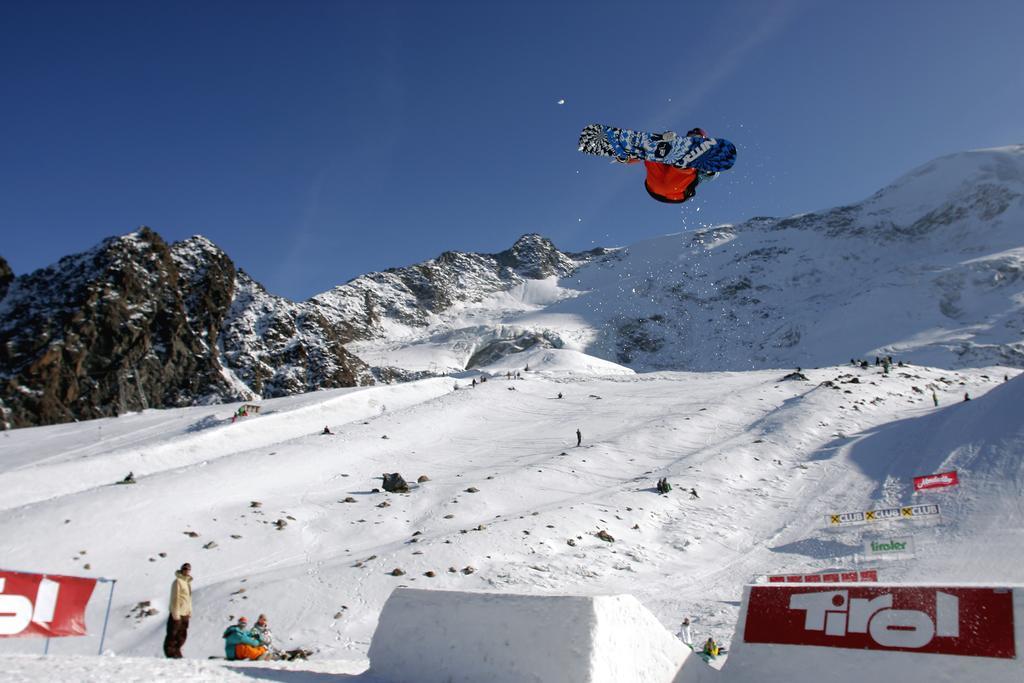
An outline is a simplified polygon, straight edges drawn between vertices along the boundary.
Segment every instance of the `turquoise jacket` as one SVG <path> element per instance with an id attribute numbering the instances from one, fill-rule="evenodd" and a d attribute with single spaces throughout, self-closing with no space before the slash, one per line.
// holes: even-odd
<path id="1" fill-rule="evenodd" d="M 226 641 L 225 646 L 225 654 L 227 660 L 235 660 L 235 646 L 239 644 L 245 644 L 253 646 L 260 646 L 259 641 L 255 639 L 240 627 L 236 624 L 231 626 L 224 632 L 223 637 Z"/>

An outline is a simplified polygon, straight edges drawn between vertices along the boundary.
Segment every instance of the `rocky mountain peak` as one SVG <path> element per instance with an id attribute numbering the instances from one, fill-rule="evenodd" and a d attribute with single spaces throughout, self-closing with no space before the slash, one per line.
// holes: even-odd
<path id="1" fill-rule="evenodd" d="M 559 251 L 549 239 L 534 232 L 520 237 L 511 248 L 495 255 L 495 259 L 501 265 L 528 279 L 542 279 L 556 275 L 563 276 L 569 273 L 577 265 L 570 256 Z"/>
<path id="2" fill-rule="evenodd" d="M 207 239 L 197 236 L 170 246 L 151 228 L 143 227 L 131 233 L 107 239 L 85 253 L 64 257 L 52 266 L 12 279 L 0 303 L 0 429 L 114 415 L 154 407 L 169 407 L 297 393 L 324 387 L 349 386 L 371 380 L 364 364 L 341 347 L 347 337 L 317 313 L 268 294 L 237 269 L 228 256 Z"/>

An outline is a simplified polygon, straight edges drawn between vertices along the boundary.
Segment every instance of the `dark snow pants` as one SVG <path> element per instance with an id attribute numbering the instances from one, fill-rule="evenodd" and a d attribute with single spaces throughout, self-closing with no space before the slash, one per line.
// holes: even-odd
<path id="1" fill-rule="evenodd" d="M 189 616 L 184 616 L 177 619 L 170 617 L 168 618 L 166 635 L 163 647 L 166 658 L 182 658 L 182 654 L 181 650 L 186 641 L 189 622 Z"/>

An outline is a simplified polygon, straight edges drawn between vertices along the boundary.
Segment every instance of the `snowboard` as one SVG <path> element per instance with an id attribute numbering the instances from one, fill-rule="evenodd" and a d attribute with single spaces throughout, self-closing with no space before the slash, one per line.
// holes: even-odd
<path id="1" fill-rule="evenodd" d="M 681 168 L 693 168 L 707 172 L 718 172 L 730 169 L 736 160 L 736 147 L 732 142 L 719 138 L 706 138 L 699 136 L 680 136 L 673 133 L 651 133 L 618 128 L 599 124 L 590 124 L 584 128 L 580 136 L 578 150 L 586 154 L 614 158 L 621 161 L 636 159 L 661 163 Z"/>

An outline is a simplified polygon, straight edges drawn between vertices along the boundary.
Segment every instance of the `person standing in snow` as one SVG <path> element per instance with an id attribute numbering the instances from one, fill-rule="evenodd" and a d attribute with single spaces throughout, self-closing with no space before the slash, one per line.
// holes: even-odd
<path id="1" fill-rule="evenodd" d="M 580 429 L 576 429 L 577 443 L 577 447 L 581 446 L 582 436 Z"/>
<path id="2" fill-rule="evenodd" d="M 679 636 L 684 643 L 692 648 L 693 642 L 692 637 L 691 626 L 689 618 L 684 618 L 681 625 Z"/>
<path id="3" fill-rule="evenodd" d="M 169 606 L 169 615 L 163 648 L 166 658 L 182 658 L 182 648 L 186 642 L 190 616 L 192 612 L 191 589 L 191 565 L 185 562 L 175 574 L 175 579 L 172 583 Z"/>

